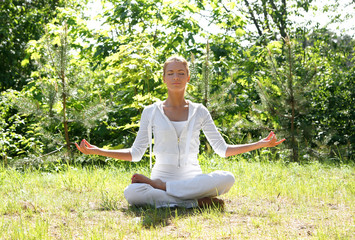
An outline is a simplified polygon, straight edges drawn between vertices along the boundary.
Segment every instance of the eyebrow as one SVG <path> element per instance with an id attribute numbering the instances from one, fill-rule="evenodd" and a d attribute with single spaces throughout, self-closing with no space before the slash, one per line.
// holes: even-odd
<path id="1" fill-rule="evenodd" d="M 173 72 L 175 70 L 167 70 L 167 72 Z M 178 69 L 180 70 L 176 70 L 179 71 L 186 71 L 183 69 Z"/>

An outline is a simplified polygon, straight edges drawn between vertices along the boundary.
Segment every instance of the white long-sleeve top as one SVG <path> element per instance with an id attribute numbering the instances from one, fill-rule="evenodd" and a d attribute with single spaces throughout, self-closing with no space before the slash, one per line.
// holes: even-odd
<path id="1" fill-rule="evenodd" d="M 163 111 L 163 102 L 158 102 L 146 107 L 143 111 L 141 118 L 140 127 L 136 138 L 130 150 L 133 162 L 137 162 L 141 160 L 151 140 L 151 128 L 153 129 L 154 139 L 154 145 L 153 152 L 156 157 L 156 161 L 155 165 L 163 164 L 178 166 L 198 165 L 197 154 L 198 156 L 200 142 L 199 137 L 201 129 L 202 129 L 210 144 L 214 150 L 219 156 L 224 157 L 228 146 L 216 127 L 208 110 L 202 104 L 198 104 L 188 101 L 189 106 L 188 115 L 188 119 L 179 138 L 173 125 Z"/>

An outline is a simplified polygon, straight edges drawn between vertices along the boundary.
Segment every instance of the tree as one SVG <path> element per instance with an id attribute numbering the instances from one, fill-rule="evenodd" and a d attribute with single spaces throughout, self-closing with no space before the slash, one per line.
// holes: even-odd
<path id="1" fill-rule="evenodd" d="M 340 36 L 326 29 L 322 28 L 313 30 L 305 41 L 305 45 L 311 50 L 313 55 L 317 57 L 316 62 L 318 66 L 317 90 L 311 93 L 311 111 L 309 117 L 312 121 L 316 130 L 314 135 L 315 151 L 321 157 L 325 156 L 345 160 L 351 160 L 353 156 L 355 137 L 354 121 L 355 117 L 352 107 L 355 101 L 354 71 L 355 67 L 354 62 L 354 57 L 355 43 L 354 39 L 347 35 Z"/>
<path id="2" fill-rule="evenodd" d="M 105 99 L 101 98 L 99 90 L 96 85 L 97 74 L 89 68 L 89 59 L 80 57 L 82 47 L 88 44 L 90 33 L 82 23 L 83 22 L 74 15 L 70 15 L 66 12 L 60 15 L 62 20 L 60 25 L 57 21 L 46 25 L 46 32 L 44 36 L 37 41 L 30 41 L 31 46 L 28 50 L 31 59 L 37 63 L 39 70 L 31 74 L 34 79 L 26 89 L 26 97 L 17 103 L 22 112 L 32 116 L 42 123 L 41 127 L 38 129 L 42 131 L 42 140 L 49 150 L 51 146 L 55 147 L 62 145 L 63 138 L 68 152 L 71 152 L 71 146 L 74 136 L 70 136 L 70 132 L 77 131 L 78 128 L 87 129 L 87 134 L 99 118 L 105 118 L 106 114 L 109 110 Z M 79 37 L 87 33 L 86 40 Z"/>
<path id="3" fill-rule="evenodd" d="M 263 39 L 262 41 L 264 45 L 267 43 L 266 39 L 277 40 L 284 39 L 292 34 L 288 32 L 292 29 L 293 22 L 290 20 L 291 16 L 301 16 L 301 9 L 308 12 L 311 7 L 312 0 L 308 1 L 302 1 L 294 0 L 296 1 L 276 0 L 263 0 L 257 1 L 243 0 L 242 2 L 244 3 L 247 10 L 247 15 L 246 15 L 249 20 L 255 27 L 257 31 L 257 36 Z"/>
<path id="4" fill-rule="evenodd" d="M 33 119 L 26 117 L 19 113 L 16 107 L 17 99 L 21 96 L 21 92 L 14 90 L 8 90 L 0 93 L 0 153 L 1 157 L 0 158 L 5 166 L 12 161 L 14 157 L 22 156 L 24 157 L 28 156 L 32 154 L 37 154 L 42 152 L 43 146 L 39 140 L 38 135 L 33 134 L 38 125 Z"/>
<path id="5" fill-rule="evenodd" d="M 3 91 L 9 88 L 19 90 L 30 81 L 31 70 L 32 71 L 36 70 L 34 64 L 30 62 L 24 66 L 21 63 L 24 58 L 26 58 L 26 52 L 27 42 L 31 40 L 38 40 L 44 33 L 43 26 L 51 20 L 56 17 L 57 13 L 56 9 L 64 5 L 64 1 L 58 0 L 51 1 L 43 0 L 24 1 L 14 0 L 6 0 L 1 2 L 0 7 L 0 56 L 1 60 L 0 69 L 0 91 Z"/>
<path id="6" fill-rule="evenodd" d="M 275 122 L 274 127 L 280 126 L 282 132 L 286 133 L 286 139 L 289 139 L 288 144 L 292 151 L 291 158 L 294 162 L 299 161 L 299 146 L 305 147 L 304 141 L 311 139 L 311 133 L 313 129 L 309 128 L 304 117 L 310 110 L 309 99 L 310 91 L 314 90 L 314 78 L 317 72 L 317 68 L 309 58 L 303 59 L 302 49 L 296 41 L 284 38 L 285 45 L 279 42 L 273 42 L 268 45 L 268 58 L 271 77 L 259 75 L 258 80 L 258 87 L 263 106 L 262 111 L 267 111 Z M 279 57 L 284 57 L 286 64 L 280 65 L 276 60 L 275 54 Z"/>
<path id="7" fill-rule="evenodd" d="M 51 1 L 58 4 L 52 15 L 57 17 L 53 21 L 45 15 L 46 10 L 37 11 L 40 16 L 37 22 L 41 26 L 47 26 L 47 32 L 40 29 L 23 41 L 30 49 L 26 52 L 20 51 L 9 73 L 24 72 L 0 86 L 3 89 L 11 88 L 24 89 L 19 93 L 6 92 L 0 100 L 0 108 L 4 109 L 1 136 L 12 146 L 6 149 L 6 156 L 16 155 L 22 145 L 12 145 L 17 140 L 11 139 L 11 128 L 25 140 L 33 137 L 41 147 L 25 145 L 26 151 L 48 152 L 60 145 L 69 147 L 70 142 L 83 138 L 94 138 L 97 145 L 106 147 L 121 148 L 132 144 L 139 125 L 140 114 L 143 108 L 154 101 L 166 98 L 166 90 L 162 81 L 162 63 L 173 54 L 181 55 L 192 63 L 191 72 L 193 76 L 188 88 L 188 97 L 207 106 L 220 129 L 229 142 L 240 143 L 260 136 L 264 130 L 284 129 L 294 156 L 306 156 L 296 147 L 304 143 L 307 149 L 323 148 L 340 149 L 352 149 L 354 118 L 350 106 L 353 101 L 352 93 L 346 86 L 352 86 L 353 58 L 353 39 L 338 37 L 320 29 L 311 29 L 309 24 L 298 28 L 291 17 L 311 9 L 313 1 L 251 0 L 165 1 L 158 0 L 148 1 L 141 0 L 131 1 L 107 0 L 102 3 L 109 3 L 102 17 L 109 28 L 90 31 L 86 28 L 80 5 L 75 0 L 65 1 Z M 6 20 L 1 34 L 5 32 L 8 36 L 5 51 L 11 51 L 17 43 L 8 29 L 23 27 L 23 32 L 30 31 L 17 19 L 34 19 L 34 9 L 42 9 L 39 5 L 33 9 L 29 7 L 47 0 L 26 2 L 10 1 L 0 7 L 9 6 L 0 16 L 18 20 L 18 24 Z M 14 100 L 6 97 L 17 98 L 24 95 L 26 102 L 17 101 L 21 112 L 17 112 L 13 103 L 11 109 L 3 107 Z M 12 114 L 28 124 L 22 133 L 18 118 L 7 118 Z M 303 90 L 300 86 L 308 79 L 310 83 Z M 64 32 L 62 23 L 67 23 L 67 36 Z M 248 22 L 255 26 L 255 31 L 247 27 Z M 218 31 L 210 30 L 211 26 L 218 26 Z M 256 81 L 261 83 L 258 95 Z M 293 41 L 284 41 L 289 34 Z M 265 108 L 258 108 L 262 101 Z M 266 45 L 270 50 L 270 56 L 266 50 Z M 9 53 L 11 60 L 16 58 Z M 302 99 L 308 100 L 308 106 Z M 353 151 L 347 150 L 347 156 Z M 36 41 L 28 41 L 31 37 Z"/>

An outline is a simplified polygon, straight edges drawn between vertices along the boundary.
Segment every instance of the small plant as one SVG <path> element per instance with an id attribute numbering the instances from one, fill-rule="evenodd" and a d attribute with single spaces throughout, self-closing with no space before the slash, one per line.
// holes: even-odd
<path id="1" fill-rule="evenodd" d="M 118 208 L 118 199 L 114 193 L 107 191 L 102 190 L 101 193 L 101 200 L 100 204 L 101 210 L 111 211 L 112 210 L 117 210 Z"/>
<path id="2" fill-rule="evenodd" d="M 307 100 L 310 92 L 315 87 L 312 83 L 313 79 L 316 75 L 317 69 L 309 59 L 303 59 L 304 55 L 300 54 L 299 46 L 297 46 L 297 42 L 293 41 L 287 37 L 282 44 L 281 42 L 272 42 L 267 46 L 268 70 L 272 77 L 267 77 L 264 72 L 257 78 L 257 88 L 262 104 L 259 106 L 255 106 L 256 110 L 260 112 L 267 112 L 274 122 L 272 128 L 276 128 L 276 131 L 285 134 L 286 143 L 291 150 L 291 161 L 295 162 L 299 161 L 300 149 L 299 145 L 301 144 L 301 148 L 305 148 L 307 140 L 311 141 L 310 137 L 312 130 L 312 125 L 306 120 L 305 116 L 310 111 L 310 106 Z M 305 145 L 300 143 L 305 142 Z"/>
<path id="3" fill-rule="evenodd" d="M 73 142 L 77 140 L 74 134 L 87 135 L 86 137 L 90 138 L 91 129 L 97 126 L 97 121 L 106 119 L 110 107 L 106 100 L 102 98 L 100 91 L 95 84 L 97 73 L 90 69 L 88 60 L 84 59 L 79 56 L 79 46 L 76 42 L 80 33 L 78 24 L 74 21 L 67 21 L 63 20 L 63 25 L 56 23 L 46 25 L 46 32 L 42 38 L 37 41 L 31 41 L 28 52 L 32 60 L 38 64 L 38 71 L 32 73 L 32 81 L 22 97 L 18 99 L 17 105 L 21 113 L 31 117 L 36 120 L 36 127 L 33 132 L 36 138 L 42 142 L 47 153 L 57 150 L 64 146 L 66 150 L 68 159 L 72 160 L 71 148 Z"/>

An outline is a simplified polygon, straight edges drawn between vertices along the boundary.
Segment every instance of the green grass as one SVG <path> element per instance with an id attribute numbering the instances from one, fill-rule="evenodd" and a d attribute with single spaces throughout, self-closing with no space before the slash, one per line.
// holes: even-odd
<path id="1" fill-rule="evenodd" d="M 236 178 L 236 183 L 228 194 L 221 196 L 226 202 L 226 209 L 185 209 L 181 208 L 171 209 L 137 208 L 128 206 L 122 191 L 130 182 L 130 178 L 133 173 L 138 172 L 149 175 L 148 169 L 139 164 L 123 162 L 115 167 L 66 167 L 57 172 L 29 171 L 20 172 L 10 168 L 0 168 L 0 239 L 208 239 L 355 239 L 354 207 L 355 199 L 355 169 L 353 165 L 343 165 L 331 166 L 318 163 L 304 164 L 286 164 L 279 162 L 246 162 L 241 157 L 232 159 L 215 158 L 208 160 L 201 156 L 202 167 L 205 172 L 221 169 L 232 171 Z"/>

